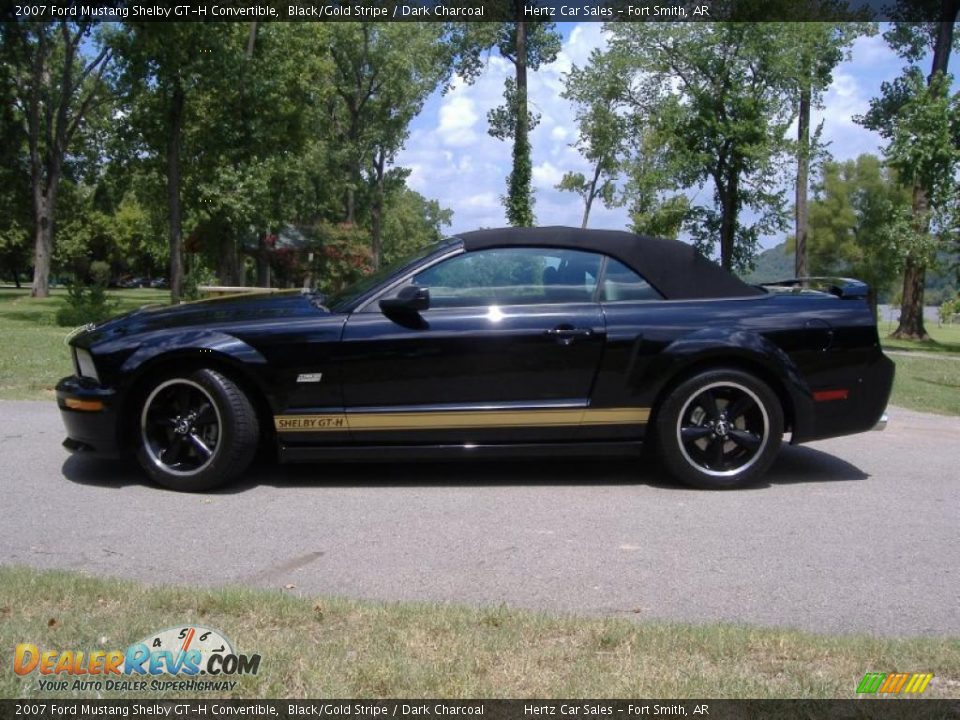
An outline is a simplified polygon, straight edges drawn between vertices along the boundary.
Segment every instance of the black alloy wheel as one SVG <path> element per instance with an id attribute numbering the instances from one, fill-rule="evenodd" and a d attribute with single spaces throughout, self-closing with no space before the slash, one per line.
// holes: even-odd
<path id="1" fill-rule="evenodd" d="M 203 369 L 188 375 L 169 377 L 157 383 L 147 394 L 140 411 L 138 460 L 149 476 L 159 484 L 177 490 L 200 491 L 210 489 L 233 479 L 247 468 L 256 450 L 259 432 L 256 414 L 248 398 L 232 380 L 213 370 Z"/>
<path id="2" fill-rule="evenodd" d="M 702 488 L 727 488 L 743 486 L 756 480 L 769 468 L 779 448 L 783 432 L 783 412 L 776 394 L 762 381 L 744 372 L 735 370 L 716 370 L 702 373 L 687 380 L 675 389 L 663 404 L 657 418 L 657 436 L 663 458 L 670 472 L 683 483 Z"/>

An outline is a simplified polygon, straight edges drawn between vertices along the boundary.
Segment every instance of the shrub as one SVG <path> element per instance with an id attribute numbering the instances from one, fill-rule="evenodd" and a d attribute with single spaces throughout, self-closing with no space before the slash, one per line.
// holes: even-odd
<path id="1" fill-rule="evenodd" d="M 107 299 L 106 290 L 106 280 L 109 276 L 109 266 L 105 273 L 91 270 L 97 280 L 89 286 L 75 281 L 68 285 L 67 305 L 59 309 L 56 314 L 57 325 L 70 327 L 103 321 L 112 315 L 115 309 L 115 304 Z"/>
<path id="2" fill-rule="evenodd" d="M 940 305 L 939 311 L 940 323 L 945 324 L 950 323 L 953 319 L 955 315 L 960 315 L 960 297 L 951 300 L 947 300 Z"/>

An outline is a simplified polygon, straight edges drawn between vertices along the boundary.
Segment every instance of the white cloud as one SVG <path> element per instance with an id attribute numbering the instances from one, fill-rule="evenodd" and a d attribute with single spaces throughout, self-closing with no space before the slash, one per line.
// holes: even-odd
<path id="1" fill-rule="evenodd" d="M 555 185 L 561 181 L 564 173 L 558 168 L 548 161 L 546 161 L 533 167 L 532 172 L 532 177 L 534 185 L 540 189 L 552 189 Z"/>
<path id="2" fill-rule="evenodd" d="M 492 192 L 485 192 L 467 196 L 463 200 L 463 204 L 467 207 L 478 209 L 489 210 L 499 207 L 500 201 L 497 195 Z"/>
<path id="3" fill-rule="evenodd" d="M 473 100 L 462 92 L 453 91 L 444 101 L 440 108 L 437 132 L 444 144 L 449 147 L 464 147 L 473 144 L 476 140 L 476 133 L 473 129 L 479 118 L 476 112 Z"/>

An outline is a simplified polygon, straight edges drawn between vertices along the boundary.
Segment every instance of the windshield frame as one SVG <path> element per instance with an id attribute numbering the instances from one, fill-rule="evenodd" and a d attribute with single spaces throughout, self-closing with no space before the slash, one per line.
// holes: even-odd
<path id="1" fill-rule="evenodd" d="M 362 306 L 383 288 L 389 286 L 397 279 L 407 274 L 413 269 L 462 245 L 462 239 L 455 237 L 448 237 L 414 252 L 386 267 L 380 269 L 338 292 L 324 299 L 324 303 L 333 313 L 350 313 Z"/>

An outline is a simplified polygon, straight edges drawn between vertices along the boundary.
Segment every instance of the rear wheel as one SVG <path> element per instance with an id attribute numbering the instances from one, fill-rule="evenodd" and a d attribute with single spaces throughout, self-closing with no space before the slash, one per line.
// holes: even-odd
<path id="1" fill-rule="evenodd" d="M 682 483 L 696 487 L 711 489 L 741 487 L 759 479 L 770 466 L 780 446 L 783 432 L 783 413 L 778 397 L 764 382 L 745 372 L 734 370 L 715 370 L 701 373 L 681 383 L 663 403 L 657 415 L 656 434 L 658 448 L 668 469 Z"/>
<path id="2" fill-rule="evenodd" d="M 169 377 L 159 382 L 148 392 L 140 410 L 138 460 L 151 479 L 168 488 L 184 491 L 205 491 L 226 483 L 240 475 L 250 463 L 258 445 L 259 427 L 255 411 L 249 399 L 232 380 L 213 370 L 203 369 L 187 375 Z"/>

